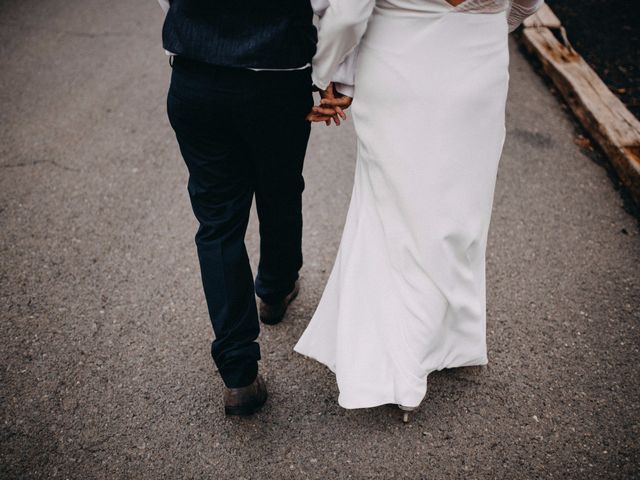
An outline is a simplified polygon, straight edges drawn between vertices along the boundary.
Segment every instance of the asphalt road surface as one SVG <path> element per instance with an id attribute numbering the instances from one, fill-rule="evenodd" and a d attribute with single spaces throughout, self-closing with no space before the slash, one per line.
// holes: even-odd
<path id="1" fill-rule="evenodd" d="M 625 211 L 623 198 L 594 153 L 574 142 L 579 133 L 569 115 L 512 41 L 508 134 L 499 174 L 488 254 L 488 367 L 433 373 L 426 401 L 407 426 L 394 407 L 349 411 L 339 408 L 334 378 L 326 368 L 294 353 L 292 348 L 313 313 L 336 253 L 351 189 L 355 152 L 352 126 L 314 128 L 306 163 L 304 263 L 301 294 L 282 325 L 262 330 L 263 369 L 272 397 L 261 413 L 248 419 L 225 419 L 221 406 L 221 384 L 208 354 L 212 334 L 201 289 L 193 238 L 195 227 L 186 192 L 186 172 L 165 115 L 165 99 L 170 69 L 160 46 L 161 11 L 155 2 L 76 0 L 0 0 L 0 254 L 1 478 L 195 478 L 240 479 L 427 478 L 631 478 L 639 474 L 640 238 L 637 220 Z M 247 240 L 254 263 L 257 259 L 257 228 L 253 219 Z"/>

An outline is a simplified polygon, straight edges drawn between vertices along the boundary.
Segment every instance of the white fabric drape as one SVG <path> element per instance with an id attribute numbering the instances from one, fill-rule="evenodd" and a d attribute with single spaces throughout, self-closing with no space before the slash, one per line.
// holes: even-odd
<path id="1" fill-rule="evenodd" d="M 497 170 L 505 137 L 505 110 L 509 79 L 508 12 L 495 1 L 477 0 L 456 8 L 444 0 L 332 0 L 319 27 L 318 52 L 313 62 L 315 83 L 323 87 L 332 77 L 338 64 L 358 45 L 352 118 L 357 137 L 357 160 L 352 196 L 336 261 L 315 314 L 294 350 L 323 363 L 336 374 L 341 407 L 362 408 L 391 403 L 414 407 L 425 397 L 428 375 L 438 369 L 487 364 L 485 289 L 485 254 Z"/>

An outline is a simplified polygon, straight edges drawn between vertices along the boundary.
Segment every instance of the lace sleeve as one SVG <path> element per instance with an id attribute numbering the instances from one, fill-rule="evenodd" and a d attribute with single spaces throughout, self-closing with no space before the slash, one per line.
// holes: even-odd
<path id="1" fill-rule="evenodd" d="M 508 15 L 509 32 L 514 31 L 524 20 L 524 19 L 533 14 L 541 7 L 544 2 L 543 0 L 511 0 Z"/>

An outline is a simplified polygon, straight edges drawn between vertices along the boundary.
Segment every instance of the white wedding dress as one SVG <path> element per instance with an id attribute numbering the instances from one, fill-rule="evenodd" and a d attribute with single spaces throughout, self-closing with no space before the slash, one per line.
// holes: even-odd
<path id="1" fill-rule="evenodd" d="M 426 393 L 428 374 L 438 369 L 487 364 L 485 297 L 485 254 L 497 169 L 505 137 L 505 107 L 509 77 L 508 31 L 539 6 L 541 1 L 513 3 L 500 0 L 468 0 L 456 8 L 443 0 L 332 0 L 320 23 L 318 51 L 313 63 L 315 84 L 324 88 L 340 63 L 357 48 L 352 116 L 357 135 L 358 152 L 354 187 L 337 259 L 316 312 L 294 350 L 321 362 L 336 373 L 340 405 L 346 408 L 372 407 L 383 404 L 419 405 Z"/>

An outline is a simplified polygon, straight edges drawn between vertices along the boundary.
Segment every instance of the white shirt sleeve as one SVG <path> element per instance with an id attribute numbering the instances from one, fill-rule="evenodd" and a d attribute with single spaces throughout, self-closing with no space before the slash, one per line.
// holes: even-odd
<path id="1" fill-rule="evenodd" d="M 513 32 L 525 19 L 536 12 L 543 4 L 545 0 L 511 0 L 507 19 L 508 17 L 509 32 Z"/>
<path id="2" fill-rule="evenodd" d="M 355 69 L 358 51 L 358 43 L 366 28 L 366 24 L 374 6 L 375 0 L 311 0 L 311 4 L 314 11 L 320 18 L 317 50 L 313 60 L 313 69 L 312 76 L 314 84 L 320 88 L 325 89 L 332 80 L 337 91 L 348 96 L 353 96 L 355 81 Z"/>
<path id="3" fill-rule="evenodd" d="M 159 3 L 164 12 L 167 13 L 169 9 L 170 5 L 169 0 L 158 0 Z"/>
<path id="4" fill-rule="evenodd" d="M 170 3 L 169 0 L 158 0 L 159 3 L 165 14 L 167 13 L 170 7 Z M 168 56 L 174 56 L 175 54 L 166 50 L 165 49 L 165 54 Z"/>

